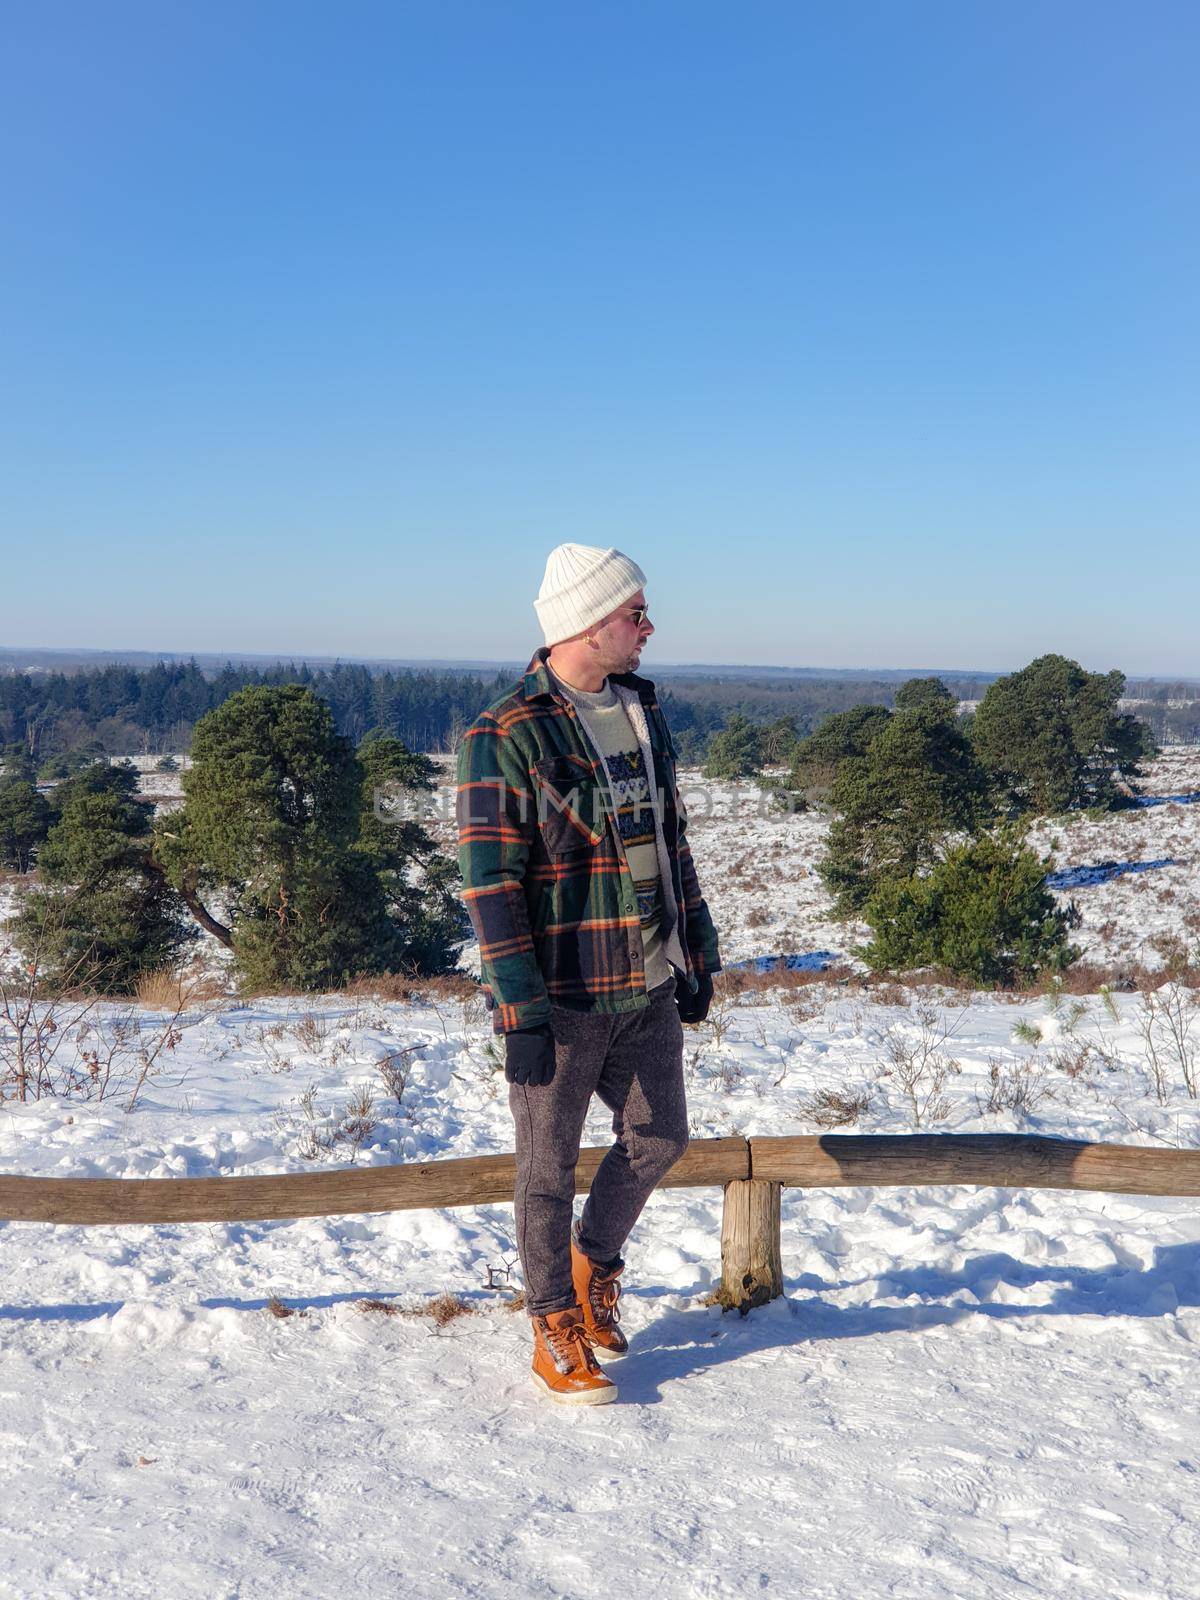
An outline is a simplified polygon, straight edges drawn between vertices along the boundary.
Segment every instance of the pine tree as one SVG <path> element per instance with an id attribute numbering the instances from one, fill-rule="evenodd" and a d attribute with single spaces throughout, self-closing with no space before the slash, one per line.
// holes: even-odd
<path id="1" fill-rule="evenodd" d="M 844 763 L 865 756 L 871 741 L 889 721 L 891 713 L 882 705 L 864 704 L 836 713 L 824 719 L 814 733 L 799 742 L 793 753 L 790 771 L 780 784 L 780 789 L 797 797 L 806 806 L 821 806 L 829 803 L 834 784 Z"/>
<path id="2" fill-rule="evenodd" d="M 907 877 L 937 862 L 950 836 L 969 829 L 978 821 L 986 785 L 969 744 L 949 710 L 929 707 L 898 711 L 875 723 L 876 731 L 863 754 L 842 759 L 829 798 L 838 815 L 828 835 L 827 854 L 818 871 L 834 898 L 837 915 L 849 916 L 859 912 L 881 879 Z"/>
<path id="3" fill-rule="evenodd" d="M 141 974 L 169 964 L 192 934 L 181 904 L 153 862 L 149 807 L 137 799 L 138 774 L 130 764 L 95 763 L 60 785 L 54 796 L 56 819 L 37 855 L 39 886 L 25 895 L 14 928 L 17 945 L 27 954 L 35 951 L 49 983 L 102 989 L 116 993 L 130 992 Z"/>
<path id="4" fill-rule="evenodd" d="M 451 960 L 441 920 L 448 883 L 436 859 L 430 862 L 430 883 L 407 894 L 405 849 L 425 846 L 410 833 L 397 846 L 371 818 L 372 785 L 348 738 L 336 733 L 331 706 L 301 685 L 245 688 L 196 724 L 191 767 L 183 777 L 184 808 L 163 818 L 158 829 L 158 858 L 198 920 L 233 951 L 243 982 L 256 989 L 333 987 L 360 973 L 398 970 L 406 960 Z M 379 740 L 382 749 L 366 758 L 373 777 L 402 772 L 426 782 L 428 762 Z M 224 922 L 210 907 L 220 905 Z"/>
<path id="5" fill-rule="evenodd" d="M 18 741 L 0 748 L 0 782 L 17 781 L 34 782 L 36 775 L 35 764 L 26 746 Z"/>
<path id="6" fill-rule="evenodd" d="M 1126 680 L 1119 670 L 1104 674 L 1086 672 L 1077 662 L 1051 653 L 989 686 L 972 722 L 971 738 L 998 794 L 1013 813 L 1053 814 L 1080 806 L 1113 804 L 1120 795 L 1113 778 L 1117 772 L 1130 783 L 1140 775 L 1139 760 L 1153 753 L 1152 735 L 1135 717 L 1117 711 Z"/>
<path id="7" fill-rule="evenodd" d="M 52 820 L 51 808 L 46 800 L 37 790 L 33 782 L 26 778 L 8 778 L 0 781 L 0 866 L 21 873 L 31 871 L 39 847 L 45 839 Z"/>
<path id="8" fill-rule="evenodd" d="M 1079 921 L 1073 907 L 1061 911 L 1045 885 L 1045 866 L 1017 835 L 987 833 L 953 847 L 927 875 L 880 881 L 865 904 L 862 915 L 874 932 L 873 942 L 860 952 L 873 969 L 893 972 L 938 965 L 976 984 L 1007 984 L 1030 980 L 1041 972 L 1060 970 L 1077 957 L 1078 951 L 1068 943 L 1068 929 Z"/>
<path id="9" fill-rule="evenodd" d="M 760 748 L 763 765 L 791 764 L 800 741 L 794 717 L 786 715 L 779 717 L 760 729 Z"/>
<path id="10" fill-rule="evenodd" d="M 894 705 L 896 710 L 910 710 L 927 709 L 949 713 L 956 709 L 957 701 L 941 678 L 934 676 L 906 680 L 895 693 Z"/>
<path id="11" fill-rule="evenodd" d="M 431 974 L 453 968 L 469 932 L 469 920 L 456 892 L 459 881 L 457 864 L 440 852 L 420 819 L 423 799 L 434 792 L 435 767 L 427 757 L 410 751 L 401 741 L 389 735 L 368 736 L 356 753 L 364 776 L 362 810 L 357 848 L 371 863 L 382 885 L 395 953 L 393 960 L 404 969 Z"/>
<path id="12" fill-rule="evenodd" d="M 713 736 L 709 743 L 704 775 L 711 779 L 734 779 L 749 776 L 760 770 L 762 765 L 762 743 L 761 730 L 740 713 L 734 711 L 722 730 Z"/>

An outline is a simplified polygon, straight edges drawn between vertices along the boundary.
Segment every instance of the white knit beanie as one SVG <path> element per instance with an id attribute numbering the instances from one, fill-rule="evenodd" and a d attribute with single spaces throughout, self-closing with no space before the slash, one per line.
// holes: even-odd
<path id="1" fill-rule="evenodd" d="M 635 562 L 614 547 L 606 549 L 565 542 L 552 550 L 548 558 L 542 585 L 534 604 L 548 647 L 578 634 L 613 611 L 645 585 L 645 575 Z"/>

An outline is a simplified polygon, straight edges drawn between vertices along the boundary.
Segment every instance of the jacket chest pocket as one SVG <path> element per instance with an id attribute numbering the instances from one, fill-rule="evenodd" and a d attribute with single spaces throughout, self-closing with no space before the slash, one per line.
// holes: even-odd
<path id="1" fill-rule="evenodd" d="M 539 760 L 533 768 L 539 825 L 548 853 L 557 856 L 569 851 L 590 850 L 600 843 L 606 826 L 606 811 L 603 793 L 593 774 L 591 764 L 582 758 L 569 755 L 558 755 Z"/>

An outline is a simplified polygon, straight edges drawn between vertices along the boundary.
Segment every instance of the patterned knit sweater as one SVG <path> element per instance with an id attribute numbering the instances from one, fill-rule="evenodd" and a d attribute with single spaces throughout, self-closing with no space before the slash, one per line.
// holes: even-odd
<path id="1" fill-rule="evenodd" d="M 605 768 L 614 819 L 635 885 L 645 953 L 646 986 L 650 991 L 673 976 L 663 946 L 664 900 L 656 840 L 654 805 L 643 752 L 624 705 L 607 679 L 599 692 L 588 692 L 567 683 L 550 669 L 560 691 L 576 706 L 582 724 Z"/>

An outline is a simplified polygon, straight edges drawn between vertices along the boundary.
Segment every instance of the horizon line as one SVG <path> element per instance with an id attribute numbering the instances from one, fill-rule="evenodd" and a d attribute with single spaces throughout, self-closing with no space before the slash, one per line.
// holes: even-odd
<path id="1" fill-rule="evenodd" d="M 177 649 L 113 646 L 14 646 L 0 643 L 0 657 L 23 655 L 132 656 L 178 661 L 202 658 L 232 663 L 258 661 L 300 665 L 315 663 L 409 667 L 458 667 L 468 671 L 489 668 L 523 670 L 528 661 L 515 656 L 442 657 L 393 657 L 384 655 L 247 650 Z M 656 670 L 756 671 L 783 674 L 900 674 L 978 678 L 997 678 L 1021 669 L 931 666 L 784 665 L 775 663 L 749 662 L 662 661 Z M 1125 677 L 1153 681 L 1200 682 L 1200 673 L 1127 672 Z"/>

